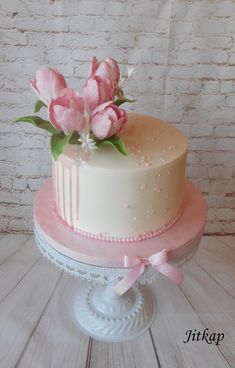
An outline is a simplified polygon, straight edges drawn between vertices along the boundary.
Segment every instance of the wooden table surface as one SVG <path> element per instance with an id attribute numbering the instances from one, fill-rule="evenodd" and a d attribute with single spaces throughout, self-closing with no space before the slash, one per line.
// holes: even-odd
<path id="1" fill-rule="evenodd" d="M 97 341 L 81 333 L 71 319 L 68 306 L 69 298 L 75 293 L 81 281 L 66 274 L 43 258 L 36 247 L 33 237 L 28 235 L 2 234 L 0 238 L 0 368 L 20 367 L 25 368 L 71 368 L 75 367 L 114 368 L 159 368 L 184 368 L 214 368 L 235 367 L 235 237 L 204 237 L 199 250 L 191 261 L 182 267 L 186 277 L 181 290 L 164 277 L 160 275 L 152 286 L 157 302 L 157 316 L 151 328 L 142 336 L 129 342 L 119 343 L 106 343 Z M 210 333 L 224 333 L 224 340 L 218 345 L 204 341 L 192 341 L 184 344 L 186 330 L 202 331 L 207 327 Z"/>

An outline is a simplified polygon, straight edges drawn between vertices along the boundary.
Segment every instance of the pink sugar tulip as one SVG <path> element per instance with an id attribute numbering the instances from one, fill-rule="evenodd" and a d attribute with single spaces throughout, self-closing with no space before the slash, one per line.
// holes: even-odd
<path id="1" fill-rule="evenodd" d="M 32 88 L 36 93 L 41 101 L 42 101 L 47 105 L 49 104 L 51 99 L 55 99 L 60 96 L 63 89 L 67 87 L 66 82 L 62 74 L 61 74 L 56 70 L 51 68 L 45 67 L 43 67 L 36 72 L 36 77 L 34 80 L 30 81 L 30 84 Z"/>
<path id="2" fill-rule="evenodd" d="M 113 101 L 109 101 L 97 107 L 92 113 L 90 117 L 90 127 L 93 132 L 97 138 L 102 139 L 110 137 L 116 134 L 120 134 L 122 131 L 125 124 L 127 120 L 127 116 L 126 111 L 113 104 Z"/>
<path id="3" fill-rule="evenodd" d="M 79 131 L 84 128 L 85 124 L 84 109 L 84 103 L 83 98 L 79 96 L 77 92 L 66 88 L 63 95 L 55 99 L 52 99 L 49 105 L 48 112 L 49 110 L 49 118 L 54 127 L 59 130 L 65 132 Z"/>
<path id="4" fill-rule="evenodd" d="M 111 83 L 113 88 L 116 88 L 120 78 L 120 72 L 119 67 L 117 61 L 112 58 L 109 57 L 104 60 L 98 62 L 96 57 L 94 56 L 90 65 L 89 71 L 88 74 L 88 78 L 92 77 L 93 76 L 101 76 L 106 78 L 110 80 Z"/>
<path id="5" fill-rule="evenodd" d="M 89 113 L 93 111 L 99 105 L 108 101 L 113 100 L 114 96 L 112 87 L 111 86 L 110 82 L 107 78 L 99 76 L 93 76 L 95 77 L 88 78 L 83 88 L 82 95 L 84 99 L 86 109 Z"/>

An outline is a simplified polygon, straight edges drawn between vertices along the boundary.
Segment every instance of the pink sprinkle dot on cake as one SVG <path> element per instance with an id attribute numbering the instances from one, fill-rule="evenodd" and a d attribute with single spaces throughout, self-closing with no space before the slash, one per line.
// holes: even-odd
<path id="1" fill-rule="evenodd" d="M 153 208 L 150 208 L 148 212 L 150 216 L 151 215 L 155 212 L 154 211 Z"/>
<path id="2" fill-rule="evenodd" d="M 148 187 L 146 183 L 145 183 L 141 185 L 141 190 L 147 189 L 147 187 Z"/>

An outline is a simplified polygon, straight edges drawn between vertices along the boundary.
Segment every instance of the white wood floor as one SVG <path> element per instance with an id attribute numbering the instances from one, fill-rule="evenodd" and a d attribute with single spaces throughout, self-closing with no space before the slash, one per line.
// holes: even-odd
<path id="1" fill-rule="evenodd" d="M 80 281 L 64 273 L 44 259 L 39 253 L 32 236 L 7 234 L 0 236 L 0 368 L 9 368 L 13 367 L 30 368 L 131 368 L 216 368 L 235 367 L 235 237 L 204 237 L 197 253 L 189 263 L 183 266 L 185 280 L 181 290 L 163 276 L 158 277 L 156 283 L 152 286 L 157 302 L 157 315 L 154 323 L 144 335 L 133 341 L 122 343 L 102 343 L 86 336 L 79 331 L 70 318 L 69 301 L 79 287 Z M 206 327 L 211 332 L 224 333 L 224 340 L 218 345 L 208 344 L 204 341 L 198 341 L 183 343 L 186 337 L 185 332 L 190 329 L 203 332 Z"/>

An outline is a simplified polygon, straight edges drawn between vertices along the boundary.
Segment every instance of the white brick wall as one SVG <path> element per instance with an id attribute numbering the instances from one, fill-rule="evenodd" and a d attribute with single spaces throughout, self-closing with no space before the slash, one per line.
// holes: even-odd
<path id="1" fill-rule="evenodd" d="M 12 120 L 19 116 L 31 114 L 35 97 L 29 88 L 28 81 L 40 66 L 47 65 L 58 68 L 66 76 L 72 88 L 80 88 L 87 71 L 89 61 L 94 54 L 100 59 L 109 56 L 115 57 L 122 65 L 124 71 L 128 64 L 135 66 L 135 74 L 124 89 L 138 101 L 130 108 L 138 112 L 150 114 L 169 121 L 183 131 L 189 137 L 189 149 L 187 173 L 205 194 L 209 207 L 209 217 L 206 229 L 207 233 L 218 233 L 222 234 L 235 232 L 235 171 L 234 166 L 235 154 L 235 1 L 211 0 L 200 1 L 192 0 L 128 0 L 111 1 L 107 0 L 27 0 L 0 0 L 0 148 L 0 231 L 21 231 L 28 232 L 32 230 L 32 203 L 35 192 L 51 172 L 49 142 L 47 136 L 33 127 L 20 124 L 13 125 Z"/>

